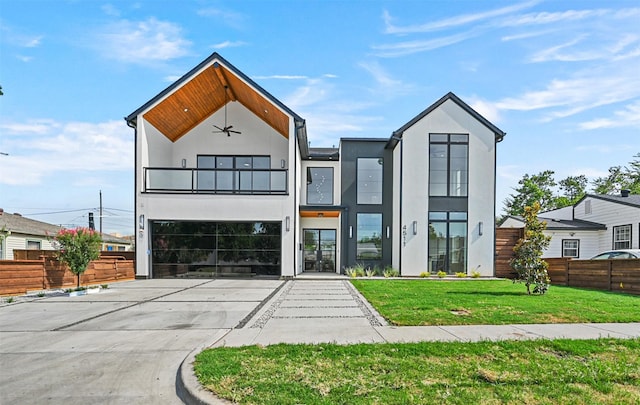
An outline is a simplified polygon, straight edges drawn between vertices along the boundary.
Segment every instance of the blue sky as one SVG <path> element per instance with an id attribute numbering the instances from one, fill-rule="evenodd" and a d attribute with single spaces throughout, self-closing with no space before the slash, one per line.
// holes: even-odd
<path id="1" fill-rule="evenodd" d="M 306 120 L 311 146 L 337 146 L 340 137 L 386 137 L 450 90 L 508 134 L 497 150 L 498 213 L 522 175 L 553 169 L 557 181 L 570 175 L 604 176 L 610 166 L 627 164 L 640 149 L 640 4 L 634 1 L 272 1 L 14 1 L 0 0 L 0 81 L 4 94 L 0 99 L 0 152 L 10 155 L 0 155 L 0 208 L 36 219 L 67 226 L 86 225 L 89 210 L 97 213 L 100 189 L 103 194 L 103 231 L 125 233 L 133 232 L 133 132 L 122 119 L 215 51 L 216 51 Z"/>

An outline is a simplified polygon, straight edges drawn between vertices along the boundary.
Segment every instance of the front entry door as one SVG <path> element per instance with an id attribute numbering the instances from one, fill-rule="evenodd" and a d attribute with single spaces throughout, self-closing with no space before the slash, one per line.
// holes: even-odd
<path id="1" fill-rule="evenodd" d="M 336 229 L 304 229 L 304 271 L 335 272 L 336 266 L 335 260 L 336 258 Z"/>

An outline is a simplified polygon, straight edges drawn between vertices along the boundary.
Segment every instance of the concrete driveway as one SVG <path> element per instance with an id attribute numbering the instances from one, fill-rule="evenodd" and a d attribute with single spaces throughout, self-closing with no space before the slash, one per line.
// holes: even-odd
<path id="1" fill-rule="evenodd" d="M 258 310 L 284 282 L 277 280 L 174 280 L 143 280 L 111 284 L 104 292 L 77 297 L 57 297 L 22 299 L 0 306 L 0 404 L 56 403 L 75 404 L 182 404 L 175 391 L 176 371 L 187 355 L 195 349 L 210 346 Z"/>

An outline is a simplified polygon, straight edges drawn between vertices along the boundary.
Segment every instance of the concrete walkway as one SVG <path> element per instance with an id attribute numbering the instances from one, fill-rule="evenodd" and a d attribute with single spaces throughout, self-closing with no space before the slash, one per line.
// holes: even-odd
<path id="1" fill-rule="evenodd" d="M 80 297 L 22 297 L 11 303 L 0 303 L 0 403 L 77 404 L 170 404 L 191 403 L 221 403 L 218 399 L 201 388 L 193 374 L 192 364 L 195 354 L 208 347 L 282 343 L 332 343 L 345 344 L 366 342 L 467 341 L 508 339 L 563 338 L 589 339 L 609 336 L 623 338 L 640 337 L 640 324 L 582 324 L 424 327 L 390 327 L 359 294 L 345 277 L 316 277 L 304 276 L 294 280 L 142 280 L 112 284 L 107 291 Z"/>

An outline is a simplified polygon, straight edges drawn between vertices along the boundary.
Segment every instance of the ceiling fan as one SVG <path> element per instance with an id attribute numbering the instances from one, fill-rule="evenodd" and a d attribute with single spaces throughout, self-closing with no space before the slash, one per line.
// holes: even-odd
<path id="1" fill-rule="evenodd" d="M 227 91 L 228 87 L 224 86 L 225 90 L 225 94 L 224 115 L 225 116 L 224 123 L 224 127 L 220 127 L 216 125 L 212 125 L 217 129 L 217 131 L 213 131 L 213 133 L 226 133 L 228 137 L 230 137 L 232 133 L 241 134 L 241 132 L 236 130 L 232 130 L 233 126 L 231 125 L 227 125 L 227 112 L 228 96 Z"/>

